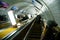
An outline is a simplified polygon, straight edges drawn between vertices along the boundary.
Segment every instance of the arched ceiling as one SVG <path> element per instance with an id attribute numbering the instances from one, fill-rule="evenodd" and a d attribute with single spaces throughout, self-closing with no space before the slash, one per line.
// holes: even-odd
<path id="1" fill-rule="evenodd" d="M 49 12 L 48 12 L 48 10 L 51 10 L 52 14 L 49 14 L 49 15 L 53 15 L 54 19 L 55 19 L 55 21 L 59 24 L 60 27 L 60 0 L 38 0 L 38 1 L 43 1 L 47 5 L 48 8 L 48 10 L 47 10 L 47 7 L 45 11 L 41 13 L 45 13 L 44 15 L 47 16 Z M 32 0 L 1 0 L 6 2 L 9 3 L 11 7 L 12 5 L 14 5 L 14 4 L 17 5 L 16 3 L 20 3 L 20 5 L 18 5 L 18 7 L 23 8 L 26 7 L 30 5 L 29 3 L 32 3 Z M 23 3 L 23 2 L 28 2 L 27 6 L 26 3 Z M 20 6 L 20 5 L 22 5 Z M 42 8 L 44 10 L 44 9 Z M 48 17 L 49 18 L 49 16 Z M 22 2 L 22 3 L 21 3 Z"/>
<path id="2" fill-rule="evenodd" d="M 22 2 L 31 2 L 31 0 L 3 0 L 1 1 L 7 2 L 10 6 L 17 3 Z"/>

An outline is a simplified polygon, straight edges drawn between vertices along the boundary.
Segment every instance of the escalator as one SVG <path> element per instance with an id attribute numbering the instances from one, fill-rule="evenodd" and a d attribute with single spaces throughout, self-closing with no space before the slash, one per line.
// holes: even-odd
<path id="1" fill-rule="evenodd" d="M 57 36 L 59 32 L 55 29 L 57 25 L 54 20 L 53 22 L 52 20 L 47 22 L 47 26 L 46 24 L 43 20 L 43 23 L 40 19 L 39 21 L 39 17 L 37 17 L 31 28 L 28 30 L 23 40 L 57 40 Z M 49 22 L 50 22 L 50 23 L 49 24 Z M 54 27 L 55 27 L 55 28 L 54 29 Z"/>
<path id="2" fill-rule="evenodd" d="M 6 37 L 4 40 L 7 40 L 8 39 L 8 40 L 59 40 L 59 37 L 60 37 L 59 33 L 60 34 L 60 27 L 54 27 L 54 26 L 51 26 L 51 25 L 56 25 L 53 23 L 52 24 L 51 23 L 47 23 L 47 25 L 44 25 L 43 20 L 41 21 L 39 17 L 36 18 L 36 21 L 34 17 L 35 15 L 41 15 L 41 16 L 43 19 L 46 19 L 47 22 L 50 20 L 56 21 L 58 23 L 58 26 L 60 24 L 60 21 L 59 20 L 60 20 L 59 18 L 60 16 L 59 16 L 59 13 L 60 11 L 59 11 L 59 6 L 58 5 L 59 5 L 59 0 L 58 1 L 54 0 L 53 1 L 51 0 L 51 1 L 47 1 L 47 0 L 33 0 L 29 2 L 27 0 L 24 1 L 24 0 L 20 1 L 19 3 L 17 3 L 17 1 L 16 2 L 17 4 L 14 4 L 14 2 L 9 5 L 12 5 L 11 8 L 8 8 L 9 11 L 13 6 L 16 6 L 19 9 L 14 11 L 14 17 L 16 13 L 16 15 L 19 15 L 21 13 L 21 14 L 27 14 L 28 15 L 28 14 L 31 14 L 32 15 L 31 17 L 33 17 L 34 19 L 29 22 L 29 19 L 28 22 L 26 21 L 25 25 L 21 26 L 22 27 L 17 30 L 15 33 L 12 33 Z M 7 23 L 6 24 L 4 23 L 4 24 L 2 24 L 2 26 L 0 25 L 0 28 L 4 28 L 5 27 L 5 25 L 7 25 L 8 26 L 9 24 Z M 2 35 L 2 33 L 4 33 L 4 32 L 1 32 L 1 35 Z M 16 28 L 14 29 L 14 28 L 12 28 L 15 30 Z M 6 31 L 7 33 L 6 34 L 9 33 Z M 58 15 L 55 14 L 57 13 Z M 22 12 L 20 12 L 22 10 Z M 17 5 L 17 4 L 19 4 Z M 56 6 L 54 7 L 54 6 Z M 22 8 L 20 9 L 20 8 Z M 58 10 L 56 11 L 56 10 Z M 37 13 L 35 14 L 35 13 Z M 50 22 L 52 22 L 50 21 Z M 9 1 L 10 2 L 10 1 Z M 26 1 L 26 2 L 25 2 Z M 13 5 L 14 4 L 14 5 Z M 22 9 L 23 9 L 23 10 Z M 24 19 L 25 20 L 25 19 Z M 0 21 L 1 21 L 1 20 Z M 2 21 L 3 22 L 3 21 Z M 1 23 L 0 23 L 1 24 Z M 51 24 L 51 25 L 50 25 Z M 56 29 L 55 29 L 56 28 Z M 9 30 L 10 31 L 10 30 Z M 13 30 L 12 31 L 13 31 Z M 12 35 L 11 35 L 12 34 Z M 53 35 L 53 36 L 52 36 Z"/>
<path id="3" fill-rule="evenodd" d="M 42 31 L 42 28 L 41 21 L 38 20 L 40 19 L 36 19 L 40 17 L 37 17 L 31 28 L 28 30 L 23 40 L 40 40 L 41 35 Z"/>
<path id="4" fill-rule="evenodd" d="M 28 26 L 24 29 L 16 36 L 11 40 L 40 40 L 41 35 L 42 31 L 42 26 L 40 21 L 39 23 L 39 19 L 36 19 L 40 17 L 38 17 L 36 17 Z"/>
<path id="5" fill-rule="evenodd" d="M 40 24 L 34 23 L 34 24 L 27 37 L 26 40 L 40 40 L 41 32 L 41 28 Z"/>
<path id="6" fill-rule="evenodd" d="M 13 35 L 10 34 L 10 37 L 7 37 L 4 40 L 48 40 L 51 39 L 52 36 L 51 35 L 54 35 L 54 33 L 55 33 L 55 36 L 54 39 L 58 39 L 57 37 L 58 37 L 59 34 L 60 32 L 58 33 L 56 30 L 54 31 L 54 29 L 53 28 L 48 28 L 54 26 L 55 24 L 53 23 L 54 25 L 51 25 L 51 21 L 50 21 L 50 24 L 48 23 L 49 27 L 46 26 L 45 24 L 44 21 L 40 20 L 41 18 L 39 14 L 36 18 L 34 18 L 35 19 L 28 23 L 29 23 L 21 27 L 23 27 L 15 32 Z M 52 33 L 50 36 L 49 33 Z M 48 39 L 45 38 L 48 37 Z M 52 29 L 52 31 L 51 30 Z M 46 31 L 46 30 L 48 30 Z M 49 30 L 50 30 L 50 31 Z M 56 32 L 55 32 L 56 31 Z M 48 36 L 47 35 L 48 35 Z M 49 36 L 49 37 L 48 37 Z"/>
<path id="7" fill-rule="evenodd" d="M 33 21 L 31 23 L 29 23 L 29 25 L 26 25 L 26 28 L 23 29 L 21 32 L 19 32 L 19 34 L 12 39 L 12 40 L 23 40 L 24 36 L 26 35 L 27 32 L 30 28 L 32 23 L 33 24 Z M 25 26 L 24 26 L 25 27 Z M 19 31 L 20 31 L 20 30 Z"/>

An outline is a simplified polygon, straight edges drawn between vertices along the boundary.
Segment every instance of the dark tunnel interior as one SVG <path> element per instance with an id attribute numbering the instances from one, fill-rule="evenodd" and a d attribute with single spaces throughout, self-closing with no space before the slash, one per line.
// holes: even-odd
<path id="1" fill-rule="evenodd" d="M 60 40 L 60 0 L 0 0 L 0 40 Z"/>

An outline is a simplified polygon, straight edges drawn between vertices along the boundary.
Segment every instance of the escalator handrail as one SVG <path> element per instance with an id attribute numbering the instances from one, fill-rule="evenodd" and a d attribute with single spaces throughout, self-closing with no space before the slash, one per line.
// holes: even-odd
<path id="1" fill-rule="evenodd" d="M 23 40 L 27 40 L 26 39 L 31 29 L 35 22 L 35 19 L 32 24 L 31 25 L 31 26 L 27 32 L 24 38 L 23 39 Z"/>

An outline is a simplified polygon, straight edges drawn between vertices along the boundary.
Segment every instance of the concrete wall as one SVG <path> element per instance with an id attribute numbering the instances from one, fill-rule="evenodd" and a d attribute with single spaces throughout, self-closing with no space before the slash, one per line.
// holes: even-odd
<path id="1" fill-rule="evenodd" d="M 43 0 L 47 5 L 50 9 L 55 19 L 55 20 L 59 25 L 60 27 L 60 0 Z"/>

